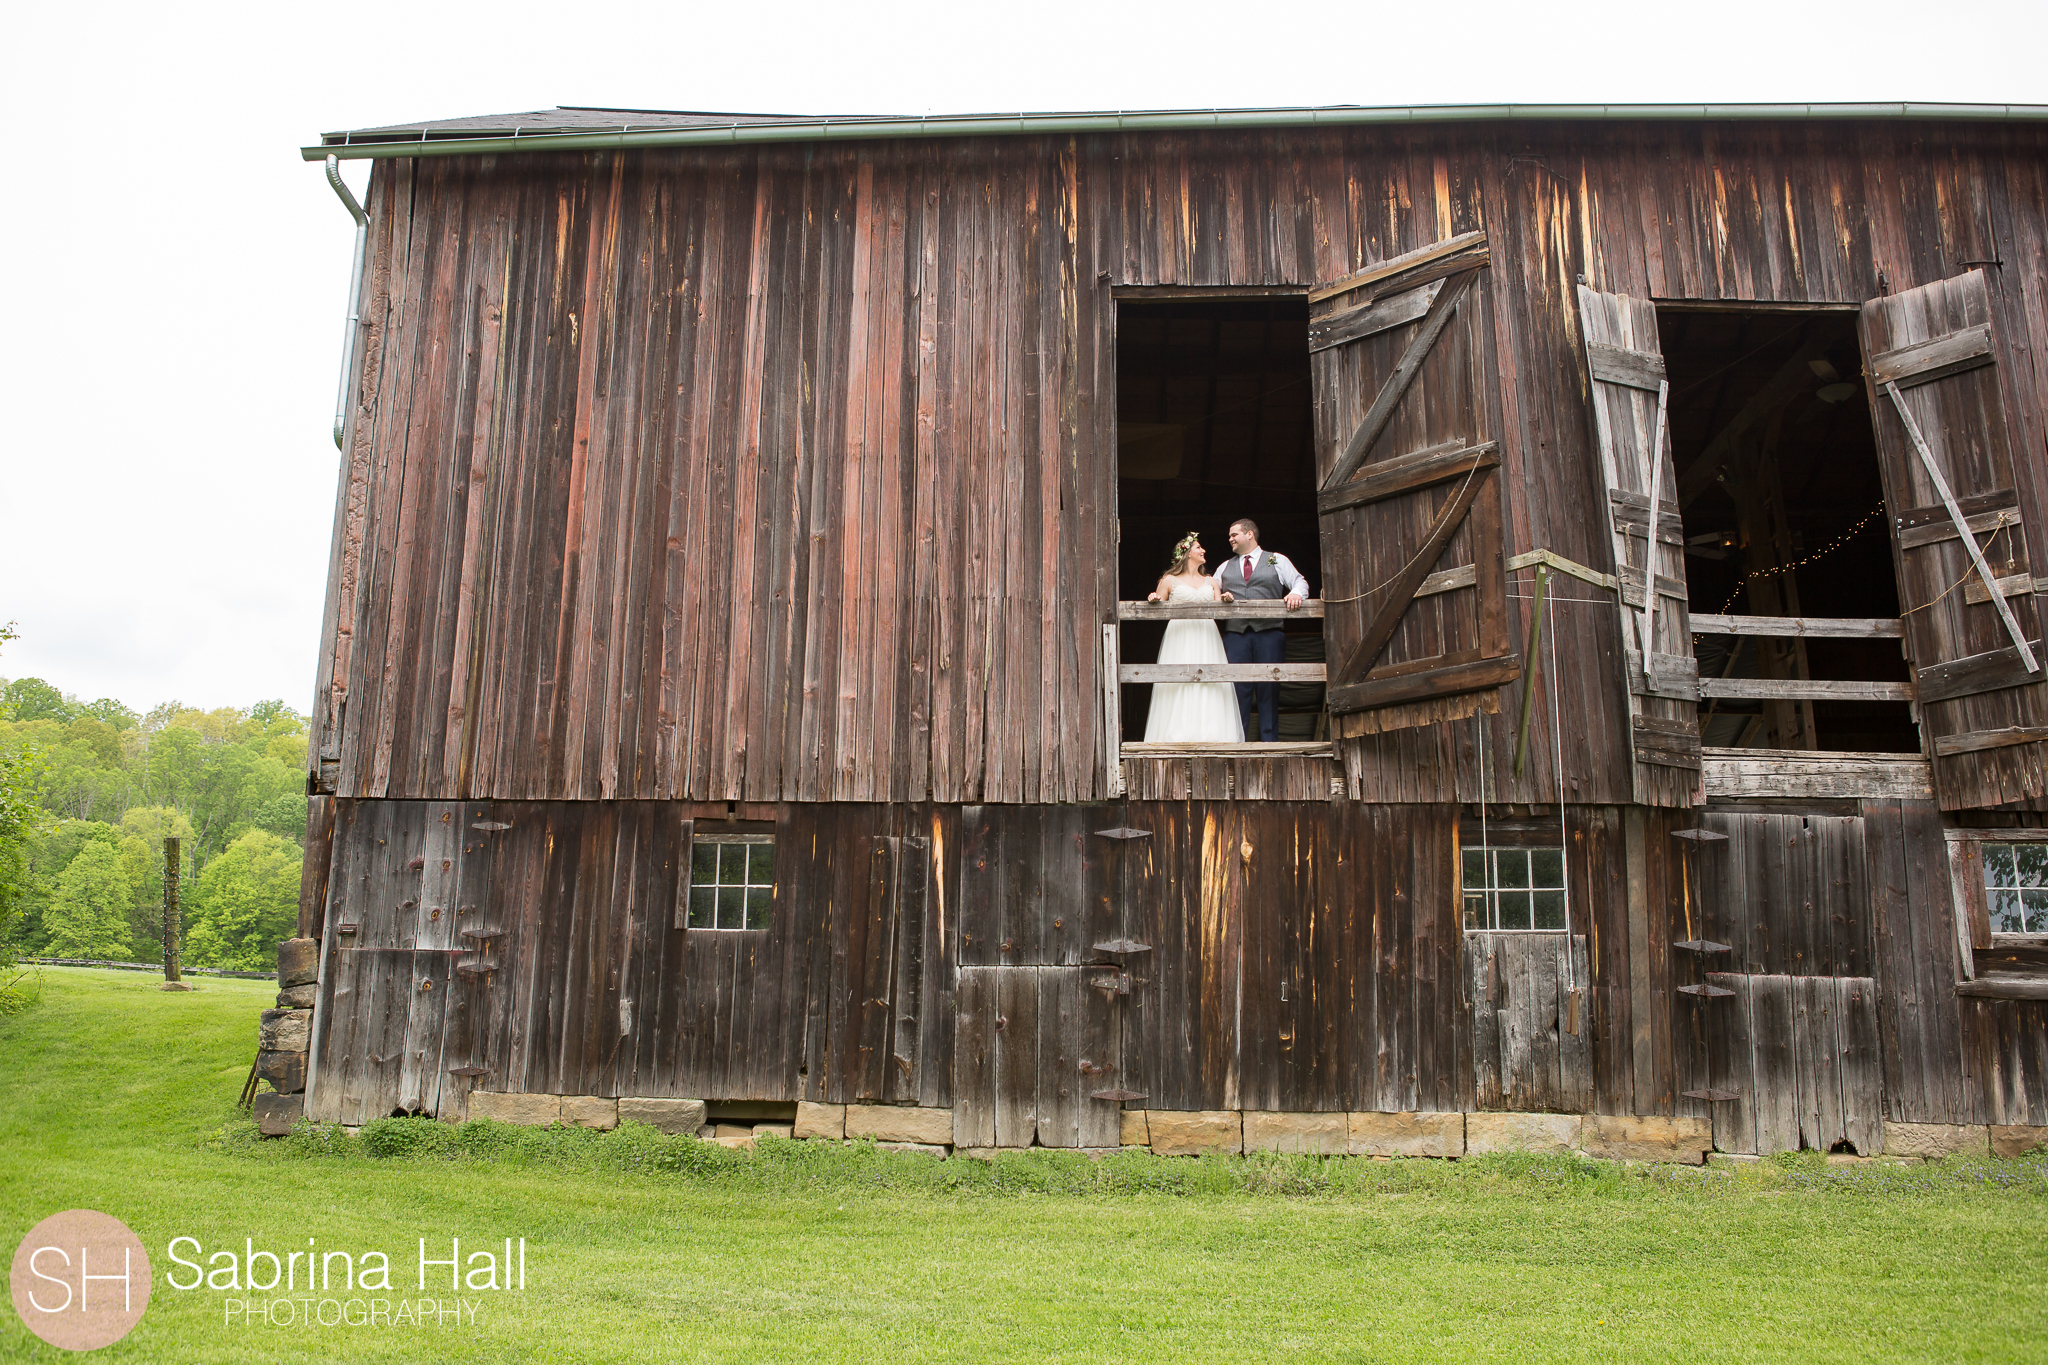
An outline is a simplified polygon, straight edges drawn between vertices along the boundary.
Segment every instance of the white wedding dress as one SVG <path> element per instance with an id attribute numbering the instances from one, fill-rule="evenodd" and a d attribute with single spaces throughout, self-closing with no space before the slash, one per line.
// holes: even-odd
<path id="1" fill-rule="evenodd" d="M 1144 738 L 1146 742 L 1242 742 L 1245 736 L 1234 686 L 1228 683 L 1155 683 Z M 1213 619 L 1171 620 L 1167 625 L 1157 661 L 1162 664 L 1224 664 L 1228 662 L 1220 631 Z M 1198 589 L 1175 583 L 1167 600 L 1174 605 L 1219 600 L 1213 582 Z"/>

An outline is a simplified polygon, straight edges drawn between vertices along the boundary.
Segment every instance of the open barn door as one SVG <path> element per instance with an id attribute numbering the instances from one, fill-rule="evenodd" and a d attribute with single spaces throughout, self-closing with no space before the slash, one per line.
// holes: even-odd
<path id="1" fill-rule="evenodd" d="M 1338 735 L 1355 736 L 1419 726 L 1499 709 L 1499 688 L 1521 674 L 1507 623 L 1495 366 L 1490 363 L 1487 237 L 1482 230 L 1444 240 L 1311 291 L 1310 344 L 1315 395 L 1329 672 L 1328 706 Z"/>
<path id="2" fill-rule="evenodd" d="M 1606 494 L 1604 504 L 1620 592 L 1635 801 L 1649 806 L 1691 806 L 1700 800 L 1701 774 L 1697 711 L 1698 671 L 1691 644 L 1682 532 L 1667 425 L 1668 389 L 1654 306 L 1647 300 L 1595 291 L 1581 284 L 1578 296 Z"/>
<path id="3" fill-rule="evenodd" d="M 1980 807 L 2037 799 L 2048 793 L 2042 744 L 2048 740 L 2048 695 L 2044 695 L 2039 614 L 1997 372 L 1986 276 L 1977 270 L 1863 304 L 1861 331 L 1886 499 L 1891 518 L 1907 651 L 1915 670 L 1920 725 L 1941 809 Z"/>

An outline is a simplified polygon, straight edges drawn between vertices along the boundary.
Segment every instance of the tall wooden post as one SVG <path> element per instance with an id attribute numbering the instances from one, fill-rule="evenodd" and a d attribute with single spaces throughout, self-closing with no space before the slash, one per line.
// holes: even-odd
<path id="1" fill-rule="evenodd" d="M 178 983 L 181 979 L 180 956 L 180 839 L 166 836 L 163 843 L 163 968 L 166 983 Z"/>

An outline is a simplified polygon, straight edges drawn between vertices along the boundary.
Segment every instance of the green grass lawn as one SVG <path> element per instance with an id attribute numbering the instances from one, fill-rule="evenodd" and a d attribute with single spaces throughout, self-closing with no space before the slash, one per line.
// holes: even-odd
<path id="1" fill-rule="evenodd" d="M 164 994 L 143 975 L 49 968 L 37 1005 L 0 1023 L 0 1251 L 48 1214 L 82 1205 L 124 1219 L 154 1260 L 156 1293 L 139 1327 L 103 1357 L 154 1361 L 445 1360 L 1325 1360 L 2048 1359 L 2048 1167 L 2038 1160 L 1831 1169 L 1813 1159 L 1692 1173 L 1525 1157 L 1439 1162 L 1020 1157 L 985 1164 L 793 1143 L 747 1156 L 642 1131 L 547 1135 L 480 1125 L 329 1143 L 306 1137 L 260 1144 L 233 1104 L 248 1067 L 268 984 L 202 978 L 193 994 Z M 393 1264 L 390 1298 L 418 1300 L 417 1239 L 461 1237 L 466 1251 L 526 1238 L 525 1291 L 468 1293 L 474 1324 L 301 1327 L 225 1325 L 222 1292 L 167 1288 L 167 1244 L 183 1235 L 218 1248 L 384 1250 Z M 0 1359 L 72 1359 L 38 1342 L 10 1311 L 0 1332 Z"/>

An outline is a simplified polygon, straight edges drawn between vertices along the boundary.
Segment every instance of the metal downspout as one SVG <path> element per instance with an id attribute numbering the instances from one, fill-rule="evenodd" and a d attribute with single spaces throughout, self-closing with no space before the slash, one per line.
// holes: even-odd
<path id="1" fill-rule="evenodd" d="M 364 264 L 367 242 L 367 214 L 339 174 L 339 159 L 330 154 L 325 161 L 327 179 L 356 224 L 351 279 L 349 311 L 345 326 L 344 360 L 338 386 L 333 426 L 333 438 L 338 450 L 344 447 L 348 408 L 348 390 L 351 378 L 355 372 L 360 338 L 360 314 Z"/>
<path id="2" fill-rule="evenodd" d="M 339 175 L 338 158 L 326 157 L 327 180 L 356 224 L 351 274 L 349 313 L 345 325 L 344 357 L 337 390 L 332 432 L 334 443 L 344 457 L 336 514 L 337 552 L 347 494 L 346 442 L 352 405 L 348 402 L 350 384 L 357 371 L 361 332 L 361 307 L 367 239 L 367 213 Z M 323 912 L 316 982 L 315 1009 L 309 1045 L 304 1112 L 310 1115 L 314 1107 L 322 1047 L 327 1029 L 329 1010 L 321 1004 L 327 997 L 331 944 L 336 929 Z M 320 750 L 316 744 L 308 757 L 317 773 Z M 316 679 L 316 694 L 324 692 L 332 678 Z M 333 621 L 327 621 L 324 635 L 331 640 Z M 330 619 L 336 605 L 329 601 Z"/>

